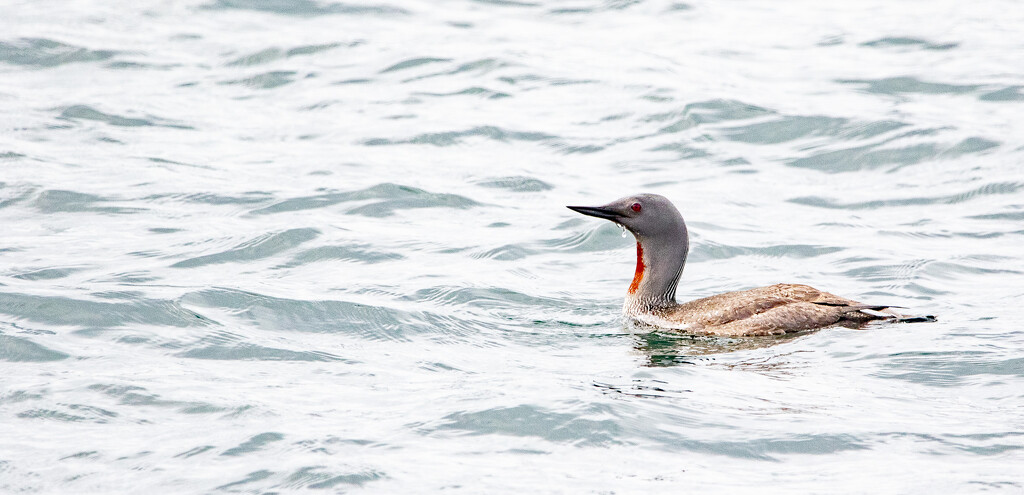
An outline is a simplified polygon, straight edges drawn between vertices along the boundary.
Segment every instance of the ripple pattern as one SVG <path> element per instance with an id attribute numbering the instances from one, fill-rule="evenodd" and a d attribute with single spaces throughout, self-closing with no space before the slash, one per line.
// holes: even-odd
<path id="1" fill-rule="evenodd" d="M 673 493 L 963 493 L 1024 491 L 1023 349 L 1024 256 L 1024 71 L 1020 62 L 1024 9 L 1010 0 L 916 4 L 875 0 L 842 3 L 639 0 L 453 0 L 214 0 L 50 3 L 13 0 L 0 18 L 0 423 L 0 493 L 286 493 L 315 490 L 337 493 Z M 940 317 L 934 324 L 838 328 L 778 338 L 706 339 L 633 326 L 620 319 L 622 297 L 634 270 L 633 240 L 611 224 L 579 216 L 563 206 L 601 203 L 641 190 L 664 194 L 678 204 L 690 227 L 690 255 L 678 293 L 680 300 L 779 282 L 806 283 L 853 298 L 903 306 Z"/>

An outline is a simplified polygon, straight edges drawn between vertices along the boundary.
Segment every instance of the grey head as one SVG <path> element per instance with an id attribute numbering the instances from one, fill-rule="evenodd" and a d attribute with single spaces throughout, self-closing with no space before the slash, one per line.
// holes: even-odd
<path id="1" fill-rule="evenodd" d="M 688 253 L 688 232 L 682 217 L 677 208 L 665 197 L 655 194 L 644 193 L 624 197 L 602 206 L 568 206 L 568 208 L 583 214 L 612 221 L 624 227 L 633 234 L 637 242 L 637 268 L 626 302 L 627 313 L 649 311 L 653 309 L 675 305 L 675 293 Z"/>

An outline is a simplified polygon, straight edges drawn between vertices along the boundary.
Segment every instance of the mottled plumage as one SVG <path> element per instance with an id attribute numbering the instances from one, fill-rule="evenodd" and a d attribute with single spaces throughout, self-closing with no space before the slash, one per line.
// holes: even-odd
<path id="1" fill-rule="evenodd" d="M 660 195 L 640 194 L 623 198 L 600 207 L 568 207 L 575 211 L 618 223 L 633 233 L 637 241 L 637 268 L 623 307 L 626 316 L 646 324 L 701 335 L 731 336 L 754 336 L 779 335 L 837 325 L 856 326 L 872 320 L 915 321 L 932 321 L 933 316 L 906 317 L 891 311 L 889 306 L 864 304 L 799 284 L 779 284 L 747 290 L 720 294 L 680 304 L 675 302 L 675 293 L 688 253 L 688 233 L 682 217 L 672 203 Z"/>
<path id="2" fill-rule="evenodd" d="M 683 323 L 680 327 L 690 333 L 726 336 L 746 336 L 777 335 L 841 324 L 860 324 L 873 319 L 895 318 L 896 314 L 866 314 L 863 310 L 884 310 L 885 306 L 869 306 L 803 285 L 795 284 L 778 284 L 770 286 L 721 294 L 663 308 L 653 308 L 652 313 L 665 322 Z"/>

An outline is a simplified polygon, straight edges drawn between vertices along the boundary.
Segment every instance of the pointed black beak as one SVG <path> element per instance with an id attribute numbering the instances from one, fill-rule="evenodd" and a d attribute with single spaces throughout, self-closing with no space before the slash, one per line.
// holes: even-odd
<path id="1" fill-rule="evenodd" d="M 608 220 L 615 221 L 621 216 L 613 210 L 603 207 L 573 206 L 567 206 L 567 208 L 582 214 Z"/>

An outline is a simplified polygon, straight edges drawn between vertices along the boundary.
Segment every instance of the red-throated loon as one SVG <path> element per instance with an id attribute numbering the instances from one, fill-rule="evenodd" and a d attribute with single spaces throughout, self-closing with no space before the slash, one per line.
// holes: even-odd
<path id="1" fill-rule="evenodd" d="M 912 321 L 934 321 L 932 316 L 908 317 L 890 311 L 891 306 L 863 304 L 800 284 L 780 284 L 747 290 L 725 293 L 680 304 L 674 299 L 689 249 L 687 228 L 680 213 L 667 198 L 654 194 L 639 194 L 619 199 L 600 207 L 568 206 L 573 210 L 583 214 L 613 221 L 631 232 L 637 240 L 637 261 L 635 275 L 629 287 L 623 309 L 626 316 L 645 324 L 702 335 L 729 336 L 754 336 L 777 335 L 838 325 L 857 325 L 873 320 Z"/>

